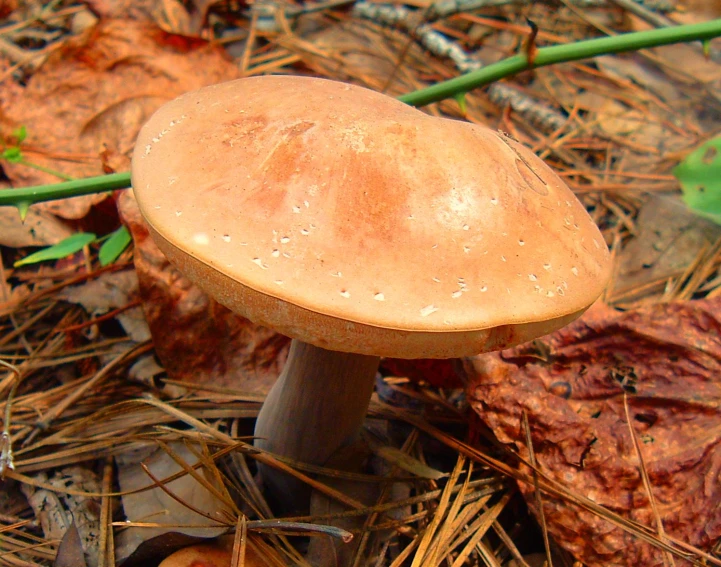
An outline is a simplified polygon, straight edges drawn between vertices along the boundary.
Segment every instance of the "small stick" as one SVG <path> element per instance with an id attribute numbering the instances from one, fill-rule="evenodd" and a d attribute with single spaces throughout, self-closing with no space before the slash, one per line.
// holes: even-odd
<path id="1" fill-rule="evenodd" d="M 527 413 L 523 409 L 523 426 L 526 439 L 526 443 L 529 453 L 529 461 L 532 466 L 532 475 L 534 482 L 534 490 L 536 502 L 539 512 L 539 518 L 541 525 L 547 564 L 548 567 L 553 567 L 552 559 L 545 515 L 543 508 L 543 501 L 540 488 L 537 467 L 537 462 L 535 458 L 535 453 L 533 447 L 529 422 Z"/>
<path id="2" fill-rule="evenodd" d="M 17 367 L 1 359 L 0 364 L 11 371 L 15 376 L 15 380 L 8 395 L 5 405 L 5 413 L 3 421 L 3 430 L 0 436 L 0 479 L 4 478 L 6 470 L 14 470 L 14 466 L 10 428 L 11 415 L 12 411 L 12 403 L 19 385 L 22 380 L 22 375 Z"/>

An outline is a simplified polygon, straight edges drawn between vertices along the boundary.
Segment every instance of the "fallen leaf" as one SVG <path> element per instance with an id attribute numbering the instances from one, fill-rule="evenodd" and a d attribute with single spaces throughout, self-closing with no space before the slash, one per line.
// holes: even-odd
<path id="1" fill-rule="evenodd" d="M 469 402 L 501 442 L 514 444 L 523 458 L 530 458 L 521 424 L 524 411 L 528 416 L 535 455 L 540 471 L 571 489 L 655 531 L 655 522 L 625 414 L 623 393 L 627 394 L 633 430 L 639 440 L 653 495 L 667 534 L 708 551 L 721 535 L 721 485 L 717 482 L 721 459 L 721 299 L 661 304 L 620 313 L 596 304 L 583 318 L 544 339 L 546 353 L 527 345 L 466 360 Z M 543 494 L 545 521 L 554 539 L 587 566 L 650 566 L 663 564 L 662 551 L 615 527 L 605 519 Z M 530 508 L 537 513 L 533 486 L 520 484 Z"/>
<path id="2" fill-rule="evenodd" d="M 677 103 L 682 99 L 682 94 L 670 80 L 637 54 L 628 54 L 626 55 L 609 55 L 594 58 L 594 63 L 607 75 L 614 78 L 631 80 L 649 93 L 653 93 L 666 103 Z"/>
<path id="3" fill-rule="evenodd" d="M 57 294 L 57 298 L 70 302 L 82 305 L 91 317 L 101 316 L 111 310 L 124 307 L 136 300 L 138 293 L 138 279 L 134 269 L 114 272 L 107 272 L 96 278 L 78 286 L 66 287 Z M 144 317 L 142 307 L 138 306 L 119 313 L 115 317 L 133 341 L 142 342 L 151 338 L 150 331 Z"/>
<path id="4" fill-rule="evenodd" d="M 246 392 L 267 393 L 283 366 L 287 353 L 288 339 L 267 328 L 258 326 L 215 302 L 186 279 L 171 265 L 150 238 L 132 194 L 130 190 L 120 195 L 118 205 L 123 220 L 131 232 L 135 245 L 135 266 L 139 281 L 141 298 L 157 354 L 171 378 L 194 384 L 210 383 Z"/>
<path id="5" fill-rule="evenodd" d="M 438 480 L 449 475 L 437 470 L 423 463 L 419 460 L 392 446 L 385 445 L 374 448 L 375 453 L 389 463 L 403 470 L 420 478 Z"/>
<path id="6" fill-rule="evenodd" d="M 61 540 L 53 567 L 87 567 L 82 546 L 80 535 L 74 521 L 66 531 Z"/>
<path id="7" fill-rule="evenodd" d="M 682 186 L 684 202 L 691 208 L 721 225 L 721 136 L 717 136 L 702 144 L 683 159 L 684 160 L 672 171 Z"/>
<path id="8" fill-rule="evenodd" d="M 78 533 L 80 543 L 89 567 L 97 567 L 99 558 L 100 512 L 98 501 L 92 498 L 67 494 L 67 488 L 83 492 L 96 493 L 100 492 L 100 483 L 94 473 L 88 469 L 77 466 L 56 470 L 51 477 L 42 472 L 34 476 L 35 480 L 54 486 L 55 490 L 37 488 L 29 484 L 24 484 L 21 488 L 41 525 L 45 538 L 51 540 L 61 540 L 72 524 Z"/>
<path id="9" fill-rule="evenodd" d="M 30 208 L 23 223 L 18 212 L 14 207 L 0 207 L 0 225 L 2 229 L 0 233 L 0 245 L 17 248 L 24 247 L 32 247 L 53 245 L 72 235 L 74 231 L 67 223 L 46 212 L 40 211 L 34 207 Z"/>
<path id="10" fill-rule="evenodd" d="M 700 217 L 688 208 L 678 196 L 652 195 L 644 203 L 635 222 L 636 234 L 623 248 L 618 257 L 618 269 L 610 296 L 612 301 L 617 297 L 632 298 L 629 294 L 636 290 L 643 294 L 648 292 L 647 286 L 656 283 L 661 292 L 668 278 L 677 277 L 687 269 L 704 248 L 713 244 L 721 235 L 721 227 L 712 221 Z"/>
<path id="11" fill-rule="evenodd" d="M 144 449 L 144 454 L 137 451 L 121 454 L 116 459 L 119 486 L 122 491 L 134 491 L 144 487 L 152 487 L 147 490 L 122 495 L 122 503 L 127 521 L 158 524 L 158 527 L 130 527 L 120 532 L 116 538 L 116 556 L 120 562 L 130 555 L 143 542 L 160 535 L 175 532 L 191 536 L 215 537 L 228 530 L 219 520 L 232 516 L 225 503 L 194 478 L 188 474 L 164 484 L 166 491 L 157 486 L 153 487 L 153 479 L 141 468 L 141 462 L 148 468 L 153 476 L 160 481 L 184 470 L 166 451 L 152 447 Z M 170 443 L 169 448 L 189 466 L 196 464 L 198 460 L 193 451 L 182 443 Z M 199 471 L 211 485 L 216 485 L 216 478 L 202 467 Z M 202 453 L 201 447 L 194 447 L 195 452 Z M 204 515 L 198 513 L 193 509 L 201 511 Z"/>
<path id="12" fill-rule="evenodd" d="M 0 0 L 0 18 L 5 18 L 11 14 L 17 7 L 17 0 Z"/>
<path id="13" fill-rule="evenodd" d="M 716 0 L 683 0 L 678 3 L 677 10 L 671 15 L 673 19 L 682 23 L 698 23 L 721 17 L 721 3 Z"/>
<path id="14" fill-rule="evenodd" d="M 190 90 L 237 77 L 239 72 L 221 48 L 204 41 L 167 33 L 151 23 L 131 20 L 107 19 L 68 41 L 51 55 L 45 64 L 32 75 L 21 96 L 12 96 L 12 106 L 4 97 L 0 99 L 0 136 L 9 140 L 13 130 L 25 125 L 28 135 L 21 147 L 25 160 L 79 179 L 103 174 L 103 147 L 114 159 L 111 165 L 116 171 L 128 170 L 130 162 L 129 156 L 139 128 L 161 104 Z M 104 199 L 106 195 L 90 195 L 71 199 L 38 204 L 38 208 L 65 218 L 76 219 L 84 217 L 92 204 Z M 3 162 L 3 169 L 14 187 L 59 182 L 57 177 L 24 165 Z"/>
<path id="15" fill-rule="evenodd" d="M 383 360 L 381 365 L 383 370 L 395 376 L 408 378 L 413 382 L 417 383 L 423 381 L 427 382 L 434 387 L 445 388 L 462 388 L 462 382 L 457 372 L 457 363 L 453 360 L 427 359 L 408 360 L 402 359 L 387 358 Z"/>

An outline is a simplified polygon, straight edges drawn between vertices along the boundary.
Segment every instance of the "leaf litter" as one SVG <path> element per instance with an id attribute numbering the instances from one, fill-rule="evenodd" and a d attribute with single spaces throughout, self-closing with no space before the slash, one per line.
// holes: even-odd
<path id="1" fill-rule="evenodd" d="M 17 365 L 22 379 L 11 407 L 7 396 L 16 379 L 12 372 L 0 377 L 1 410 L 10 408 L 15 470 L 5 470 L 4 486 L 15 496 L 0 508 L 0 560 L 11 565 L 48 565 L 55 556 L 61 537 L 37 524 L 38 516 L 19 492 L 55 494 L 53 512 L 63 517 L 80 502 L 95 502 L 99 544 L 88 565 L 115 565 L 114 551 L 123 532 L 148 530 L 127 565 L 155 565 L 172 550 L 192 543 L 177 531 L 152 537 L 153 510 L 144 494 L 162 495 L 194 515 L 224 511 L 219 524 L 243 537 L 273 565 L 308 564 L 288 537 L 291 532 L 249 526 L 272 515 L 252 475 L 256 458 L 313 482 L 322 511 L 295 521 L 350 525 L 356 535 L 349 561 L 356 565 L 527 565 L 544 548 L 539 528 L 524 512 L 513 478 L 532 511 L 538 512 L 539 493 L 554 564 L 571 564 L 567 549 L 589 565 L 634 559 L 636 565 L 656 565 L 662 549 L 693 562 L 719 563 L 711 554 L 717 524 L 697 520 L 715 512 L 713 473 L 699 479 L 692 466 L 719 458 L 714 435 L 686 424 L 715 415 L 712 400 L 689 401 L 690 388 L 670 379 L 652 396 L 639 395 L 657 376 L 646 377 L 652 360 L 662 368 L 669 336 L 649 340 L 667 327 L 680 335 L 671 346 L 689 355 L 697 374 L 714 369 L 713 341 L 701 340 L 692 313 L 717 313 L 719 252 L 712 231 L 699 230 L 693 220 L 675 226 L 674 242 L 695 229 L 694 245 L 679 248 L 663 271 L 641 263 L 630 274 L 618 272 L 609 300 L 630 309 L 624 316 L 607 311 L 601 326 L 596 311 L 567 331 L 519 349 L 519 359 L 488 355 L 517 380 L 526 368 L 541 368 L 569 352 L 590 358 L 583 377 L 576 371 L 572 388 L 596 387 L 587 399 L 566 398 L 566 384 L 509 391 L 495 404 L 485 401 L 503 382 L 477 393 L 476 382 L 493 378 L 474 373 L 478 360 L 464 361 L 474 379 L 468 387 L 470 403 L 498 437 L 477 424 L 453 376 L 458 365 L 387 363 L 379 398 L 371 405 L 369 428 L 376 437 L 363 481 L 374 488 L 367 503 L 344 492 L 357 485 L 357 473 L 316 469 L 258 454 L 248 443 L 261 398 L 283 363 L 286 340 L 222 309 L 179 277 L 153 247 L 126 192 L 117 196 L 121 217 L 133 234 L 138 290 L 119 297 L 102 286 L 119 282 L 127 264 L 99 267 L 95 249 L 71 261 L 13 269 L 14 248 L 63 240 L 64 232 L 35 240 L 33 232 L 4 243 L 2 359 Z M 136 132 L 156 107 L 184 91 L 239 76 L 270 72 L 313 73 L 400 94 L 458 74 L 451 60 L 430 54 L 409 38 L 407 25 L 392 29 L 335 7 L 289 18 L 278 8 L 270 19 L 232 4 L 103 2 L 79 6 L 51 3 L 33 13 L 8 2 L 10 35 L 0 32 L 19 49 L 0 56 L 0 135 L 7 145 L 22 125 L 29 135 L 18 147 L 27 162 L 74 178 L 126 170 Z M 468 93 L 464 111 L 452 100 L 430 106 L 426 111 L 489 124 L 512 134 L 543 156 L 580 195 L 616 253 L 649 236 L 635 220 L 651 194 L 676 191 L 672 167 L 720 125 L 721 113 L 711 90 L 719 65 L 683 48 L 680 57 L 701 70 L 698 79 L 680 72 L 672 45 L 650 60 L 646 54 L 623 55 L 541 69 L 507 81 L 513 91 Z M 528 33 L 525 16 L 540 24 L 542 42 L 587 38 L 595 25 L 638 26 L 619 8 L 555 9 L 536 2 L 522 9 L 502 4 L 475 12 L 460 12 L 431 24 L 484 62 L 516 53 Z M 97 202 L 105 195 L 35 206 L 45 231 L 55 217 L 71 229 L 98 220 Z M 595 468 L 578 465 L 596 456 L 603 438 L 591 444 L 588 427 L 568 428 L 568 420 L 599 420 L 575 409 L 600 406 L 610 438 Z M 26 165 L 1 161 L 7 187 L 54 182 L 58 176 Z M 119 320 L 141 301 L 162 368 L 150 359 L 150 345 Z M 622 408 L 616 349 L 631 356 L 640 343 L 635 382 Z M 147 452 L 168 465 L 155 472 L 115 461 L 123 454 Z M 658 459 L 650 450 L 663 444 L 694 454 L 676 468 L 678 479 L 665 468 L 678 453 Z M 129 467 L 144 482 L 136 500 L 118 481 L 121 467 Z M 622 481 L 599 488 L 590 481 L 606 464 Z M 75 473 L 99 479 L 92 489 L 73 481 L 59 489 L 53 478 L 73 478 Z M 329 566 L 349 549 L 336 543 L 319 551 Z M 633 414 L 641 451 L 633 451 L 624 409 Z M 613 317 L 637 321 L 645 330 L 634 335 Z M 520 407 L 525 408 L 530 430 L 518 428 Z M 79 555 L 75 541 L 57 564 Z M 550 399 L 555 413 L 539 416 L 537 411 Z M 660 511 L 663 531 L 650 506 L 649 492 Z M 587 340 L 592 325 L 607 340 Z M 550 108 L 553 113 L 524 113 L 527 108 Z M 62 30 L 46 40 L 36 32 Z M 667 512 L 667 501 L 684 503 Z M 200 529 L 191 518 L 183 529 Z M 697 394 L 709 393 L 710 378 Z M 517 447 L 520 460 L 503 443 Z M 663 198 L 679 203 L 677 193 Z"/>
<path id="2" fill-rule="evenodd" d="M 530 423 L 532 445 L 539 471 L 591 497 L 594 501 L 645 526 L 655 526 L 654 504 L 658 508 L 665 533 L 679 541 L 709 549 L 721 535 L 720 486 L 714 481 L 721 466 L 720 366 L 721 362 L 719 299 L 652 305 L 620 313 L 599 303 L 575 323 L 543 339 L 543 353 L 533 344 L 467 360 L 469 402 L 501 442 L 513 444 L 524 462 L 529 460 L 529 444 L 524 439 L 522 424 L 524 413 Z M 651 565 L 664 563 L 658 548 L 634 541 L 633 535 L 607 524 L 604 519 L 544 495 L 544 512 L 552 536 L 589 565 Z M 535 491 L 532 484 L 520 484 L 521 490 L 529 496 Z M 642 478 L 647 473 L 652 495 L 647 494 Z M 640 441 L 640 457 L 635 450 L 634 436 Z M 534 509 L 533 498 L 527 497 L 530 506 Z"/>

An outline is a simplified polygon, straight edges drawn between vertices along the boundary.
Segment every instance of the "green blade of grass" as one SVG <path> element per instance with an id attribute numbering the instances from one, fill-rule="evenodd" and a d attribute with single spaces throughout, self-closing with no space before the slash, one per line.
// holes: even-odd
<path id="1" fill-rule="evenodd" d="M 44 261 L 61 259 L 82 250 L 84 246 L 88 245 L 96 239 L 96 235 L 91 233 L 78 233 L 70 236 L 57 244 L 38 251 L 14 263 L 15 267 L 37 263 Z"/>
<path id="2" fill-rule="evenodd" d="M 101 266 L 106 266 L 114 262 L 126 248 L 127 248 L 131 241 L 131 236 L 127 228 L 123 225 L 111 234 L 107 240 L 103 243 L 99 251 L 99 258 Z"/>

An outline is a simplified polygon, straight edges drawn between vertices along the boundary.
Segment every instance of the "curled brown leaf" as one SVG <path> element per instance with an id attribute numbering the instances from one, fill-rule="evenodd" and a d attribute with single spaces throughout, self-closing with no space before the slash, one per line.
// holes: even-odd
<path id="1" fill-rule="evenodd" d="M 625 392 L 635 434 L 638 439 L 654 497 L 666 534 L 708 551 L 721 535 L 721 486 L 718 482 L 721 463 L 721 299 L 701 301 L 655 305 L 622 313 L 598 304 L 577 322 L 543 339 L 544 348 L 527 344 L 499 353 L 483 355 L 466 360 L 469 398 L 474 409 L 502 442 L 514 444 L 522 458 L 529 455 L 521 425 L 523 412 L 527 412 L 535 457 L 542 472 L 580 494 L 655 531 L 656 522 L 642 478 L 641 469 L 624 411 Z M 664 564 L 661 550 L 642 542 L 598 516 L 544 494 L 544 511 L 548 528 L 556 540 L 588 566 L 648 566 Z M 531 509 L 536 507 L 532 485 L 520 486 Z"/>

